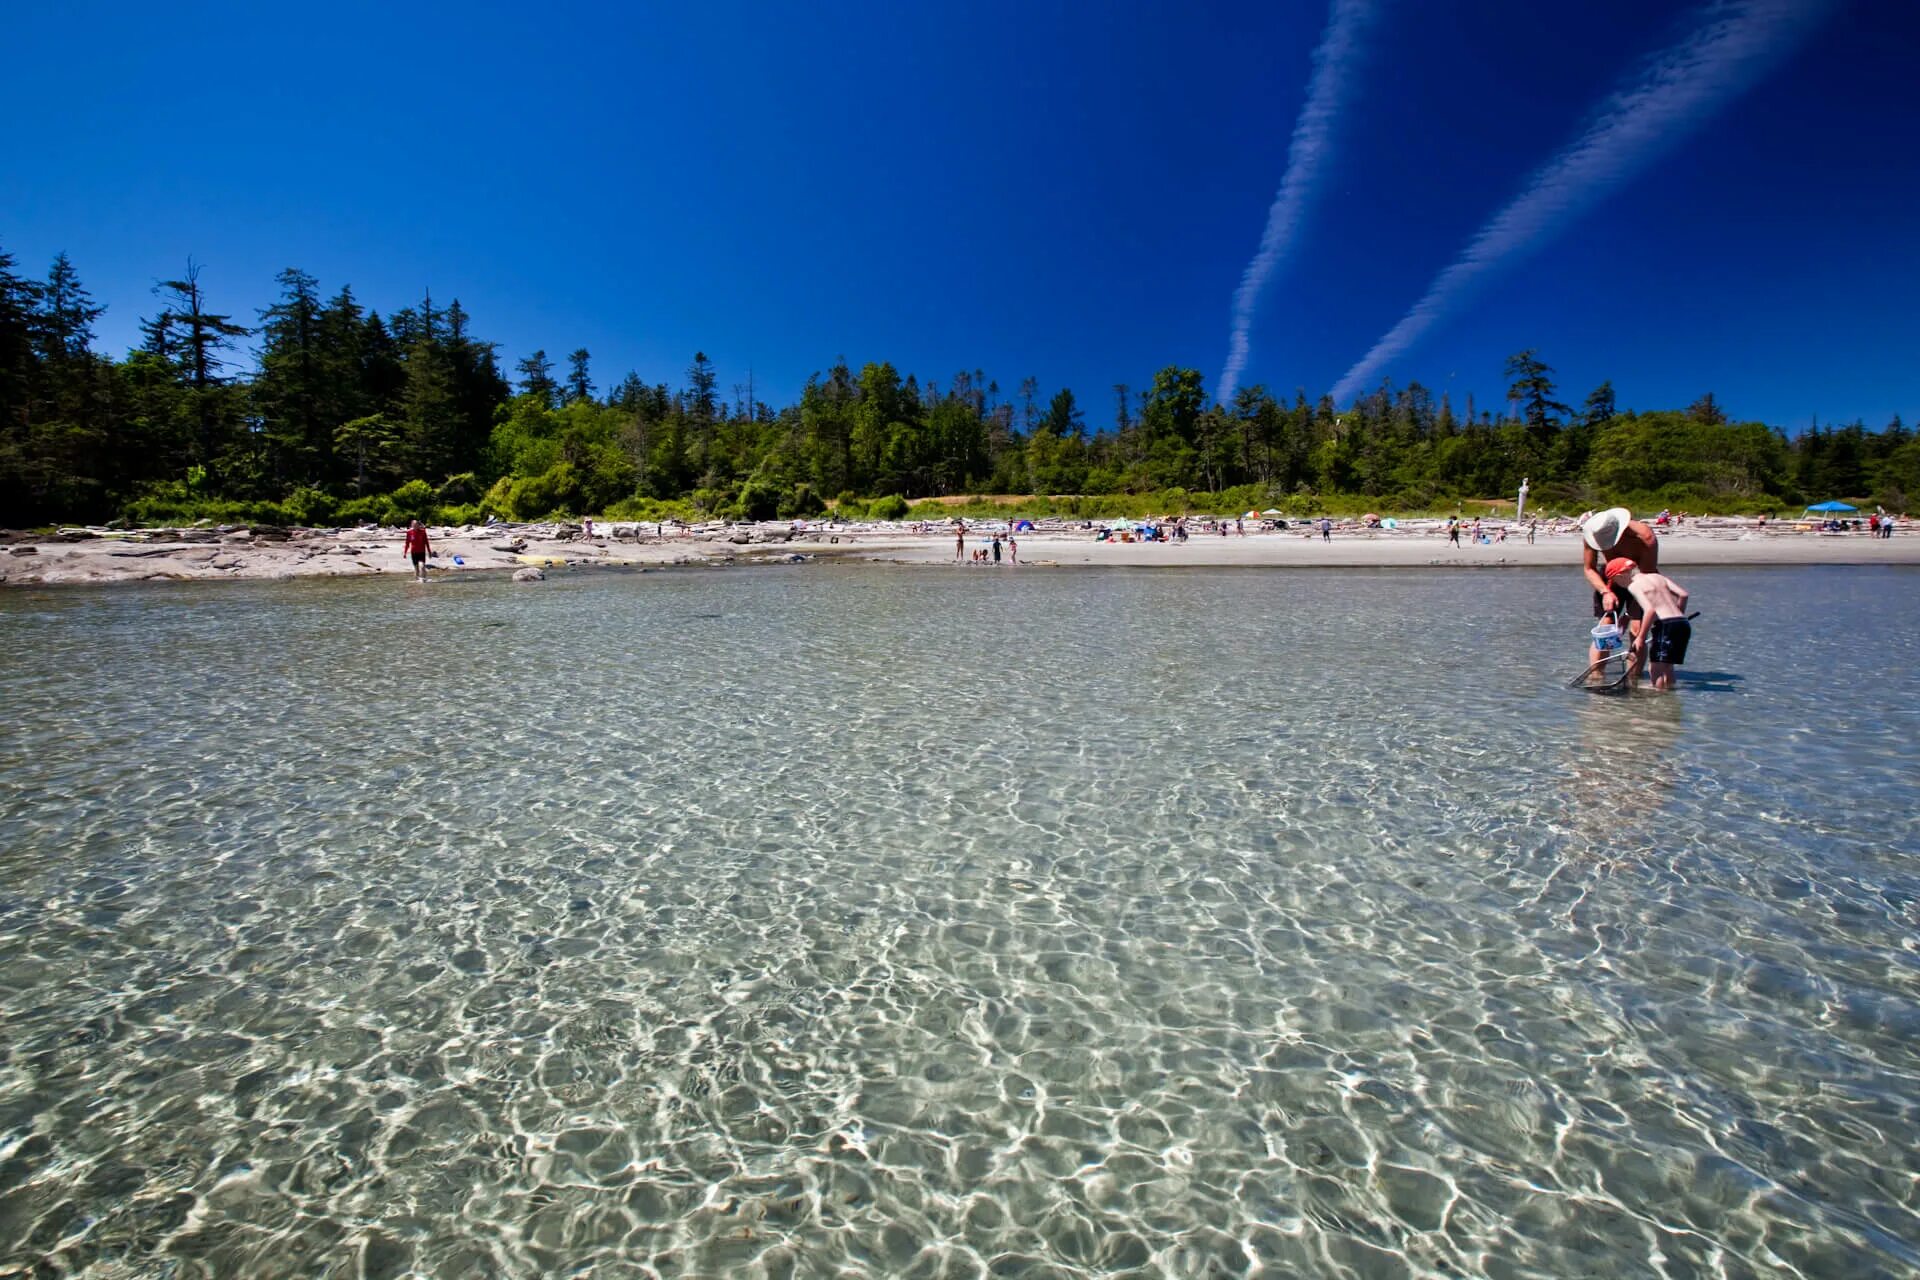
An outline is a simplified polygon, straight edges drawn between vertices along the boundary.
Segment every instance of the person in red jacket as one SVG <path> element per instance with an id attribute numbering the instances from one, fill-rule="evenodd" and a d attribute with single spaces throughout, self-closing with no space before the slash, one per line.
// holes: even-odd
<path id="1" fill-rule="evenodd" d="M 404 554 L 411 561 L 417 581 L 426 582 L 425 566 L 427 558 L 430 553 L 430 545 L 427 532 L 417 518 L 412 520 L 405 535 Z"/>

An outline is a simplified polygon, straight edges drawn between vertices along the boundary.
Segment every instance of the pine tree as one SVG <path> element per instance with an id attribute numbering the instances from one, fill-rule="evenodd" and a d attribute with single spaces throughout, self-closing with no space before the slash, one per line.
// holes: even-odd
<path id="1" fill-rule="evenodd" d="M 543 407 L 552 408 L 555 404 L 558 388 L 552 377 L 552 365 L 543 349 L 539 349 L 517 363 L 516 370 L 521 376 L 521 394 L 535 396 Z"/>
<path id="2" fill-rule="evenodd" d="M 589 375 L 590 352 L 585 347 L 574 350 L 568 358 L 570 367 L 567 383 L 569 404 L 589 401 L 593 398 L 594 386 Z"/>
<path id="3" fill-rule="evenodd" d="M 1713 392 L 1708 392 L 1689 406 L 1686 412 L 1689 417 L 1707 425 L 1724 425 L 1728 420 L 1727 416 L 1717 403 Z"/>
<path id="4" fill-rule="evenodd" d="M 451 367 L 443 344 L 421 338 L 407 355 L 405 388 L 402 396 L 401 453 L 407 476 L 437 483 L 450 473 L 458 431 L 458 420 Z"/>
<path id="5" fill-rule="evenodd" d="M 235 339 L 248 336 L 251 330 L 232 321 L 229 315 L 209 311 L 199 279 L 201 268 L 190 260 L 183 278 L 161 282 L 155 291 L 169 302 L 149 330 L 150 339 L 173 364 L 188 395 L 188 414 L 194 429 L 192 460 L 204 465 L 225 461 L 236 466 L 240 460 L 227 458 L 227 451 L 238 444 L 239 405 L 224 376 L 224 355 Z"/>
<path id="6" fill-rule="evenodd" d="M 1548 444 L 1562 417 L 1570 412 L 1567 406 L 1552 399 L 1557 389 L 1550 377 L 1552 369 L 1539 359 L 1535 349 L 1529 348 L 1508 357 L 1505 364 L 1506 375 L 1513 380 L 1509 390 L 1509 398 L 1519 404 L 1522 418 L 1536 443 L 1542 445 Z"/>
<path id="7" fill-rule="evenodd" d="M 81 360 L 91 354 L 92 324 L 107 308 L 93 304 L 66 254 L 62 252 L 55 257 L 46 283 L 40 291 L 37 326 L 41 358 L 51 363 Z"/>
<path id="8" fill-rule="evenodd" d="M 280 300 L 260 313 L 263 342 L 252 390 L 253 404 L 272 453 L 276 471 L 288 484 L 313 484 L 323 482 L 331 472 L 334 422 L 325 421 L 322 410 L 324 373 L 321 349 L 321 306 L 314 277 L 302 271 L 288 267 L 276 277 L 283 291 Z"/>
<path id="9" fill-rule="evenodd" d="M 0 425 L 10 431 L 24 433 L 29 419 L 29 404 L 36 363 L 33 336 L 33 316 L 37 299 L 37 288 L 33 283 L 14 274 L 12 255 L 0 248 Z"/>
<path id="10" fill-rule="evenodd" d="M 1589 394 L 1584 404 L 1581 419 L 1582 425 L 1591 428 L 1597 427 L 1616 416 L 1615 394 L 1610 379 L 1603 382 Z"/>

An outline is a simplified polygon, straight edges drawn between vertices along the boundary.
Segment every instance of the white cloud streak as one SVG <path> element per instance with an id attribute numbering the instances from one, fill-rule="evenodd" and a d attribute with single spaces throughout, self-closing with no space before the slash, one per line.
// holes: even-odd
<path id="1" fill-rule="evenodd" d="M 1689 37 L 1649 59 L 1630 84 L 1607 99 L 1583 134 L 1530 179 L 1523 192 L 1480 230 L 1459 259 L 1437 276 L 1423 297 L 1341 379 L 1331 394 L 1341 404 L 1372 382 L 1379 370 L 1420 338 L 1426 330 L 1488 274 L 1547 241 L 1553 233 L 1705 121 L 1726 102 L 1759 79 L 1833 7 L 1835 0 L 1724 0 L 1705 9 Z"/>
<path id="2" fill-rule="evenodd" d="M 1370 0 L 1332 0 L 1327 26 L 1313 57 L 1314 67 L 1305 102 L 1291 138 L 1286 171 L 1271 207 L 1258 250 L 1247 266 L 1234 296 L 1227 358 L 1217 388 L 1216 400 L 1224 403 L 1233 395 L 1249 354 L 1249 336 L 1258 296 L 1290 248 L 1330 145 L 1334 120 L 1343 99 L 1350 68 L 1358 56 L 1360 38 L 1375 6 Z"/>

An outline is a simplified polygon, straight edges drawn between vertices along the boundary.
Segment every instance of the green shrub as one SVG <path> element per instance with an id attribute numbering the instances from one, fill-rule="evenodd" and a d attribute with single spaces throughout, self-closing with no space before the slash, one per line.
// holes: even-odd
<path id="1" fill-rule="evenodd" d="M 741 489 L 731 511 L 733 518 L 748 521 L 773 520 L 779 513 L 781 493 L 771 485 L 761 481 L 749 481 Z"/>
<path id="2" fill-rule="evenodd" d="M 666 500 L 637 496 L 624 498 L 606 507 L 603 512 L 603 518 L 608 520 L 657 522 L 667 520 L 676 520 L 691 523 L 699 518 L 689 502 L 682 500 Z"/>
<path id="3" fill-rule="evenodd" d="M 340 505 L 334 518 L 343 525 L 374 524 L 384 526 L 393 526 L 402 523 L 402 518 L 391 497 L 386 495 L 374 495 L 348 501 Z"/>
<path id="4" fill-rule="evenodd" d="M 403 512 L 414 513 L 422 512 L 436 503 L 435 490 L 426 482 L 417 478 L 408 481 L 392 492 L 390 500 L 395 508 Z"/>
<path id="5" fill-rule="evenodd" d="M 433 523 L 448 526 L 477 525 L 484 521 L 485 513 L 479 503 L 468 503 L 442 506 L 431 509 L 429 514 Z"/>
<path id="6" fill-rule="evenodd" d="M 507 518 L 511 513 L 511 497 L 515 478 L 511 476 L 502 476 L 489 489 L 481 501 L 480 506 L 483 513 Z"/>
<path id="7" fill-rule="evenodd" d="M 434 492 L 434 498 L 442 505 L 475 503 L 479 498 L 480 492 L 476 476 L 472 471 L 449 476 Z"/>
<path id="8" fill-rule="evenodd" d="M 777 512 L 780 518 L 788 519 L 810 517 L 820 514 L 826 510 L 826 504 L 809 484 L 801 483 L 796 485 L 779 502 Z"/>
<path id="9" fill-rule="evenodd" d="M 555 464 L 538 476 L 520 478 L 514 481 L 510 492 L 509 506 L 514 519 L 533 520 L 565 515 L 581 507 L 581 495 L 578 477 L 572 464 L 562 461 Z"/>
<path id="10" fill-rule="evenodd" d="M 330 525 L 335 520 L 340 501 L 334 496 L 316 488 L 302 487 L 294 490 L 281 504 L 290 523 L 312 527 L 322 527 Z"/>
<path id="11" fill-rule="evenodd" d="M 867 506 L 866 517 L 873 520 L 897 521 L 907 517 L 910 507 L 904 497 L 898 494 L 890 494 L 875 499 Z"/>

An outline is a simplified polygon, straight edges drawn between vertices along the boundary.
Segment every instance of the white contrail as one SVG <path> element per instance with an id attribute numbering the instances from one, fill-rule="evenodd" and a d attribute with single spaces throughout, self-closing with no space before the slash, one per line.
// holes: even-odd
<path id="1" fill-rule="evenodd" d="M 1381 367 L 1411 345 L 1483 275 L 1544 241 L 1548 235 L 1707 119 L 1713 111 L 1754 82 L 1794 45 L 1834 4 L 1836 0 L 1724 0 L 1703 10 L 1699 26 L 1685 40 L 1653 57 L 1629 86 L 1608 97 L 1584 134 L 1534 175 L 1520 195 L 1480 230 L 1461 257 L 1439 275 L 1416 305 L 1343 376 L 1331 394 L 1341 404 L 1372 380 Z"/>
<path id="2" fill-rule="evenodd" d="M 1287 169 L 1270 209 L 1259 247 L 1246 269 L 1234 296 L 1228 353 L 1215 398 L 1224 404 L 1233 394 L 1248 357 L 1250 329 L 1258 296 L 1289 247 L 1329 144 L 1334 118 L 1341 103 L 1350 65 L 1357 55 L 1360 35 L 1374 8 L 1371 0 L 1333 0 L 1321 43 L 1313 54 L 1314 68 L 1305 102 L 1290 141 Z"/>

